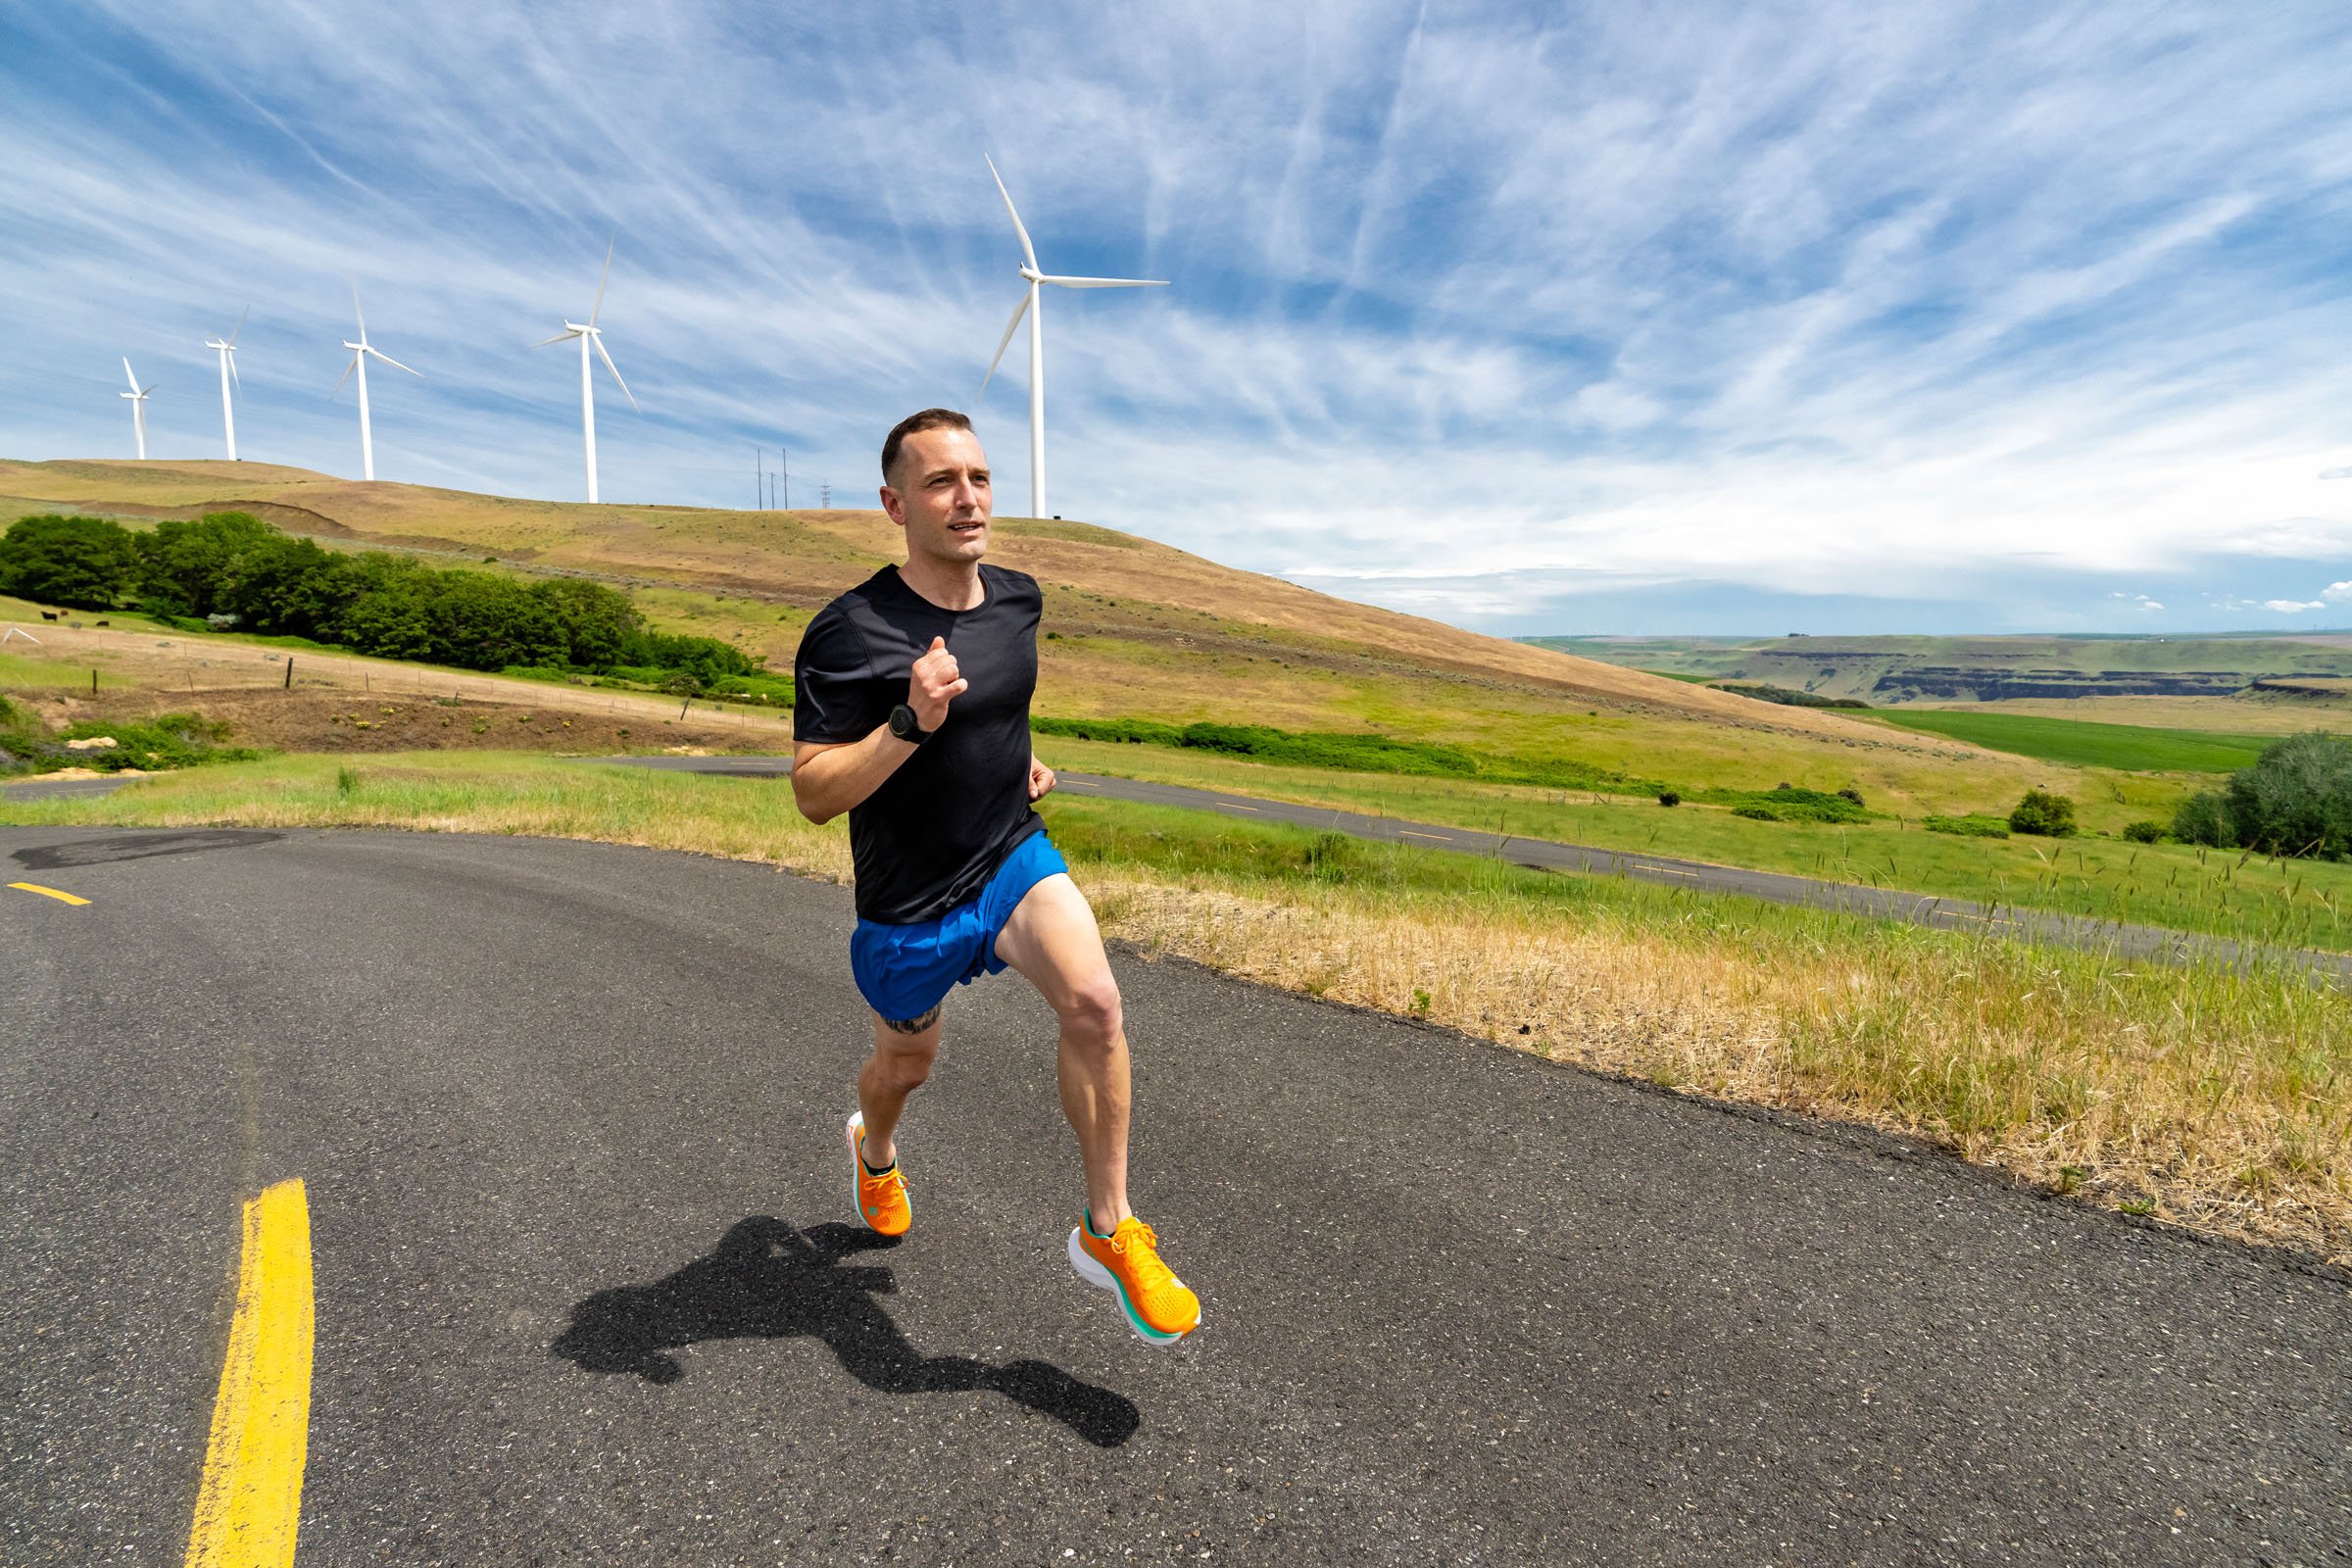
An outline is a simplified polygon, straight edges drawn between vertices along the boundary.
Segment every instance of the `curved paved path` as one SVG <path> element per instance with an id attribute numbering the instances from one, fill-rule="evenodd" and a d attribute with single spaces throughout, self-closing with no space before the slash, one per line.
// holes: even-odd
<path id="1" fill-rule="evenodd" d="M 2344 1278 L 2048 1200 L 1891 1141 L 1738 1114 L 1169 963 L 1116 956 L 1138 1053 L 1137 1196 L 1209 1306 L 1201 1334 L 1169 1353 L 1142 1348 L 1059 1255 L 1081 1193 L 1051 1072 L 1050 1014 L 1010 976 L 956 995 L 944 1062 L 906 1132 L 918 1230 L 886 1247 L 850 1225 L 839 1130 L 867 1023 L 845 972 L 848 893 L 748 864 L 589 844 L 381 833 L 0 828 L 0 867 L 88 905 L 0 889 L 0 1562 L 174 1561 L 185 1541 L 236 1273 L 239 1200 L 289 1176 L 308 1183 L 318 1302 L 301 1560 L 316 1563 L 2340 1563 L 2352 1539 L 2352 1302 Z"/>

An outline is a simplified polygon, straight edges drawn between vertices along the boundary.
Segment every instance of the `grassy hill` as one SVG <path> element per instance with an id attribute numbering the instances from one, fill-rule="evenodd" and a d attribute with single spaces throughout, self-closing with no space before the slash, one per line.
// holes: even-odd
<path id="1" fill-rule="evenodd" d="M 1854 784 L 1898 801 L 1923 791 L 1947 807 L 1943 783 L 1986 804 L 2029 783 L 2017 763 L 1944 737 L 1904 734 L 1822 711 L 1787 708 L 1329 597 L 1135 536 L 1075 521 L 1000 518 L 991 560 L 1036 574 L 1048 592 L 1039 710 L 1050 715 L 1264 724 L 1297 730 L 1367 730 L 1531 760 L 1582 762 L 1689 787 Z M 336 477 L 246 462 L 0 463 L 0 518 L 34 511 L 75 511 L 132 521 L 236 508 L 334 546 L 416 551 L 521 571 L 578 573 L 628 586 L 659 625 L 727 638 L 785 669 L 813 609 L 900 553 L 899 533 L 878 511 L 746 512 L 691 508 L 551 503 Z"/>

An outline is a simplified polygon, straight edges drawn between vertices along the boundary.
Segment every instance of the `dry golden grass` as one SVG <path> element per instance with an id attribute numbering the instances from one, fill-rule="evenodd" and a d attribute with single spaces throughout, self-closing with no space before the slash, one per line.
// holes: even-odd
<path id="1" fill-rule="evenodd" d="M 2341 995 L 2296 982 L 2152 971 L 1995 942 L 1916 941 L 1897 931 L 1818 945 L 1693 940 L 1630 919 L 1497 910 L 1487 900 L 1399 902 L 1342 889 L 1183 886 L 1131 870 L 1096 870 L 1087 881 L 1107 932 L 1256 981 L 1430 1022 L 1551 1057 L 1719 1099 L 1869 1124 L 1929 1140 L 2039 1186 L 2073 1192 L 2206 1232 L 2281 1243 L 2352 1264 L 2352 1122 Z"/>
<path id="2" fill-rule="evenodd" d="M 1441 1025 L 1559 1059 L 1702 1095 L 1908 1132 L 2035 1184 L 2220 1235 L 2285 1244 L 2352 1265 L 2352 1018 L 2342 993 L 2294 975 L 2178 969 L 1600 881 L 1545 879 L 1494 863 L 1384 847 L 1335 881 L 1277 874 L 1236 850 L 1241 828 L 1202 816 L 1085 802 L 1059 807 L 1074 859 L 1109 935 L 1268 984 Z M 495 756 L 281 760 L 169 776 L 105 799 L 7 805 L 9 820 L 290 826 L 359 825 L 594 839 L 762 861 L 841 883 L 851 874 L 845 832 L 803 821 L 770 786 Z"/>

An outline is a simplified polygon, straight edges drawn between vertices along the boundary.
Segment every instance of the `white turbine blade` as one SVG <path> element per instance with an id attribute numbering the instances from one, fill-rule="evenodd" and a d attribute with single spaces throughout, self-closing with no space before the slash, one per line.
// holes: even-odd
<path id="1" fill-rule="evenodd" d="M 348 380 L 359 363 L 360 357 L 356 351 L 330 393 L 330 402 L 339 394 L 341 386 Z"/>
<path id="2" fill-rule="evenodd" d="M 1154 280 L 1055 276 L 1040 276 L 1039 282 L 1076 288 L 1094 288 L 1143 286 L 1168 286 L 1167 280 Z"/>
<path id="3" fill-rule="evenodd" d="M 250 314 L 250 305 L 241 314 L 236 327 L 229 336 L 227 340 L 227 347 L 233 349 L 245 323 Z"/>
<path id="4" fill-rule="evenodd" d="M 149 386 L 139 389 L 138 396 L 143 399 L 154 391 L 154 384 L 150 384 Z"/>
<path id="5" fill-rule="evenodd" d="M 1025 290 L 992 360 L 981 389 L 984 393 L 1004 351 L 1027 310 L 1031 296 L 1031 292 Z"/>
<path id="6" fill-rule="evenodd" d="M 358 321 L 360 340 L 365 344 L 366 338 L 364 313 L 361 309 L 355 277 L 352 284 L 355 307 L 355 316 Z"/>
<path id="7" fill-rule="evenodd" d="M 567 341 L 582 334 L 568 330 L 549 339 L 533 345 L 533 347 L 544 347 Z"/>
<path id="8" fill-rule="evenodd" d="M 613 250 L 616 245 L 616 231 L 609 242 L 608 254 L 596 298 L 591 310 L 589 325 L 594 327 L 601 312 L 601 305 L 609 280 Z"/>
<path id="9" fill-rule="evenodd" d="M 391 367 L 421 377 L 419 372 L 380 352 L 370 345 L 362 352 L 371 355 Z"/>
<path id="10" fill-rule="evenodd" d="M 990 159 L 984 153 L 984 160 L 987 164 L 1010 216 L 1023 248 L 1028 267 L 1034 271 L 1039 268 L 1030 236 L 1022 223 L 1001 177 Z"/>
<path id="11" fill-rule="evenodd" d="M 135 374 L 131 368 L 125 356 L 122 362 L 125 370 L 126 380 L 134 393 L 138 392 L 138 384 L 135 378 Z"/>
<path id="12" fill-rule="evenodd" d="M 233 350 L 224 355 L 233 385 L 241 391 L 241 377 L 237 371 L 235 364 Z"/>
<path id="13" fill-rule="evenodd" d="M 594 345 L 597 353 L 606 365 L 614 379 L 630 402 L 633 411 L 640 412 L 633 397 L 602 342 L 600 334 L 592 334 L 589 339 Z"/>

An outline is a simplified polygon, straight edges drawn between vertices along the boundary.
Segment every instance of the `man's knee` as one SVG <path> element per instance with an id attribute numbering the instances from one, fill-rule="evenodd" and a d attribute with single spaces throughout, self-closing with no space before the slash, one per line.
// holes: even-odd
<path id="1" fill-rule="evenodd" d="M 936 1059 L 936 1048 L 928 1051 L 901 1049 L 878 1053 L 875 1059 L 877 1069 L 886 1087 L 900 1093 L 911 1092 L 927 1081 Z"/>
<path id="2" fill-rule="evenodd" d="M 1122 1003 L 1115 981 L 1106 969 L 1099 974 L 1076 985 L 1055 1009 L 1065 1029 L 1089 1042 L 1106 1046 L 1121 1035 L 1123 1027 Z"/>
<path id="3" fill-rule="evenodd" d="M 940 1010 L 936 1007 L 916 1019 L 902 1020 L 878 1019 L 873 1066 L 887 1086 L 901 1092 L 910 1091 L 926 1082 L 935 1062 L 940 1043 L 936 1029 Z"/>

